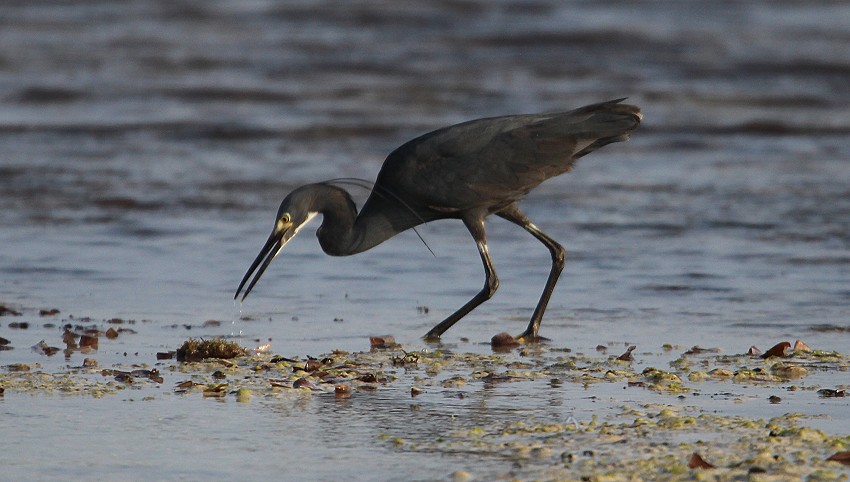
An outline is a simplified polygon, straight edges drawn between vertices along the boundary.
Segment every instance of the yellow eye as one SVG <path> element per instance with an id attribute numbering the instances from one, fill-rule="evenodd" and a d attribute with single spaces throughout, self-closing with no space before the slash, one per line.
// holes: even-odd
<path id="1" fill-rule="evenodd" d="M 289 213 L 285 213 L 279 217 L 275 224 L 275 230 L 280 231 L 288 228 L 291 224 L 291 216 Z"/>

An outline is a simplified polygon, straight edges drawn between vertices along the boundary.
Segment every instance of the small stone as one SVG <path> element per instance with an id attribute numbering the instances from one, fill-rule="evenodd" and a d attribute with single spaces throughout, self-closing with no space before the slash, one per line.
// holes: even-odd
<path id="1" fill-rule="evenodd" d="M 247 389 L 242 388 L 242 389 L 237 390 L 236 397 L 237 402 L 246 403 L 250 401 L 251 397 L 251 390 Z"/>
<path id="2" fill-rule="evenodd" d="M 810 347 L 806 344 L 800 340 L 796 340 L 794 345 L 793 347 L 793 351 L 798 352 L 796 351 L 803 352 L 810 352 L 812 351 Z"/>
<path id="3" fill-rule="evenodd" d="M 494 348 L 511 348 L 519 346 L 520 342 L 510 334 L 506 332 L 502 332 L 495 335 L 491 338 L 491 346 Z"/>
<path id="4" fill-rule="evenodd" d="M 299 378 L 293 382 L 293 388 L 307 388 L 311 389 L 315 388 L 315 385 L 309 380 L 306 378 L 303 377 Z"/>
<path id="5" fill-rule="evenodd" d="M 98 336 L 82 335 L 81 334 L 79 344 L 80 348 L 88 348 L 96 350 L 98 347 Z"/>
<path id="6" fill-rule="evenodd" d="M 350 398 L 352 393 L 351 394 L 351 389 L 349 385 L 345 384 L 338 384 L 334 387 L 335 393 L 336 398 Z"/>
<path id="7" fill-rule="evenodd" d="M 462 470 L 458 470 L 451 474 L 451 480 L 454 482 L 465 482 L 473 480 L 473 476 L 468 472 Z"/>

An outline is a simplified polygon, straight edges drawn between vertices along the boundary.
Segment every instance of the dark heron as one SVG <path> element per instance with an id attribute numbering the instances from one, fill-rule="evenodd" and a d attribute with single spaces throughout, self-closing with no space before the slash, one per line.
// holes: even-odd
<path id="1" fill-rule="evenodd" d="M 316 234 L 324 252 L 333 256 L 344 256 L 363 252 L 404 231 L 428 222 L 441 219 L 461 219 L 475 240 L 485 271 L 485 285 L 474 297 L 428 332 L 424 338 L 435 340 L 469 312 L 493 296 L 499 284 L 486 243 L 485 218 L 492 213 L 521 227 L 546 246 L 551 255 L 552 266 L 542 294 L 526 330 L 517 337 L 520 341 L 537 341 L 541 320 L 565 262 L 565 249 L 532 223 L 517 204 L 526 194 L 545 180 L 569 171 L 577 159 L 607 144 L 627 140 L 642 118 L 638 107 L 621 103 L 624 98 L 557 113 L 506 116 L 474 120 L 430 132 L 400 146 L 387 157 L 377 177 L 370 195 L 359 213 L 350 195 L 333 181 L 305 185 L 291 192 L 281 203 L 271 235 L 243 278 L 236 293 L 236 299 L 253 273 L 257 271 L 244 293 L 243 301 L 272 261 L 305 224 L 319 213 L 324 217 Z"/>

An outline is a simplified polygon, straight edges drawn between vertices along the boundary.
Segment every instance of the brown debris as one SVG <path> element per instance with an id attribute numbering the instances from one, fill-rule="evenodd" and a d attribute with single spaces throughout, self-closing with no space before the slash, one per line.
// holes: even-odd
<path id="1" fill-rule="evenodd" d="M 302 377 L 294 381 L 292 387 L 295 388 L 307 388 L 314 389 L 315 385 L 308 379 L 304 377 Z"/>
<path id="2" fill-rule="evenodd" d="M 8 327 L 12 329 L 28 329 L 29 327 L 29 323 L 27 322 L 11 322 L 13 323 L 9 323 Z M 13 316 L 20 316 L 19 312 L 18 314 Z"/>
<path id="3" fill-rule="evenodd" d="M 495 349 L 510 349 L 519 346 L 520 342 L 510 334 L 506 332 L 502 332 L 495 335 L 491 338 L 491 346 Z"/>
<path id="4" fill-rule="evenodd" d="M 159 375 L 159 370 L 155 369 L 147 370 L 134 371 L 133 374 L 135 375 L 139 372 L 145 372 L 136 376 L 140 376 L 145 377 L 157 383 L 163 383 L 164 381 L 163 377 Z"/>
<path id="5" fill-rule="evenodd" d="M 48 356 L 52 356 L 61 350 L 59 349 L 61 348 L 48 346 L 46 342 L 43 340 L 38 343 L 31 348 L 34 352 Z"/>
<path id="6" fill-rule="evenodd" d="M 303 368 L 304 371 L 310 373 L 316 371 L 324 365 L 321 360 L 311 359 L 306 362 Z"/>
<path id="7" fill-rule="evenodd" d="M 390 349 L 398 346 L 394 337 L 392 336 L 384 336 L 380 337 L 370 337 L 370 347 L 373 349 Z"/>
<path id="8" fill-rule="evenodd" d="M 693 355 L 709 353 L 719 353 L 722 351 L 718 348 L 703 348 L 697 345 L 684 352 L 685 355 Z"/>
<path id="9" fill-rule="evenodd" d="M 288 363 L 296 363 L 299 361 L 296 359 L 294 359 L 281 356 L 274 356 L 269 362 L 275 364 L 283 362 Z"/>
<path id="10" fill-rule="evenodd" d="M 0 316 L 21 316 L 21 313 L 4 305 L 0 305 Z"/>
<path id="11" fill-rule="evenodd" d="M 0 346 L 3 346 L 8 345 L 11 343 L 10 340 L 0 337 Z"/>
<path id="12" fill-rule="evenodd" d="M 102 372 L 106 377 L 109 373 L 114 376 L 114 380 L 119 382 L 131 384 L 134 382 L 133 378 L 131 374 L 127 372 L 118 370 L 105 370 Z"/>
<path id="13" fill-rule="evenodd" d="M 747 355 L 752 356 L 761 356 L 762 354 L 761 350 L 754 345 L 753 345 L 747 350 Z"/>
<path id="14" fill-rule="evenodd" d="M 77 349 L 76 337 L 71 331 L 67 330 L 63 334 L 63 343 L 66 343 L 66 348 L 71 349 Z"/>
<path id="15" fill-rule="evenodd" d="M 629 346 L 627 350 L 621 355 L 617 357 L 617 360 L 624 361 L 633 361 L 634 357 L 633 359 L 632 353 L 636 348 L 636 346 L 632 345 L 633 346 Z"/>
<path id="16" fill-rule="evenodd" d="M 357 378 L 357 380 L 366 383 L 377 383 L 377 379 L 375 375 L 371 373 L 367 373 Z"/>
<path id="17" fill-rule="evenodd" d="M 696 452 L 693 452 L 688 462 L 688 468 L 693 469 L 710 469 L 715 468 L 715 466 L 707 462 Z"/>
<path id="18" fill-rule="evenodd" d="M 782 342 L 775 345 L 766 352 L 760 356 L 764 359 L 772 357 L 782 357 L 786 356 L 786 350 L 790 348 L 791 344 L 788 342 Z"/>
<path id="19" fill-rule="evenodd" d="M 45 347 L 44 351 L 44 355 L 51 356 L 60 351 L 61 350 L 57 347 Z"/>
<path id="20" fill-rule="evenodd" d="M 846 391 L 842 389 L 821 389 L 817 391 L 818 395 L 822 398 L 840 398 L 846 396 Z"/>
<path id="21" fill-rule="evenodd" d="M 90 335 L 80 335 L 79 348 L 87 348 L 95 350 L 99 349 L 98 348 L 98 337 Z"/>
<path id="22" fill-rule="evenodd" d="M 112 328 L 110 328 L 105 332 L 105 336 L 109 339 L 114 339 L 118 337 L 119 335 L 118 331 Z"/>
<path id="23" fill-rule="evenodd" d="M 220 384 L 219 385 L 207 386 L 203 391 L 203 397 L 222 397 L 226 396 L 228 384 Z"/>
<path id="24" fill-rule="evenodd" d="M 850 451 L 846 451 L 842 452 L 837 452 L 825 460 L 830 461 L 841 463 L 843 465 L 850 466 Z"/>
<path id="25" fill-rule="evenodd" d="M 175 356 L 176 351 L 170 351 L 166 352 L 157 352 L 156 357 L 157 360 L 162 360 L 173 359 Z"/>
<path id="26" fill-rule="evenodd" d="M 515 380 L 516 378 L 510 375 L 504 374 L 489 373 L 480 379 L 485 383 L 493 384 L 502 382 L 506 382 Z"/>
<path id="27" fill-rule="evenodd" d="M 51 309 L 43 309 L 39 311 L 39 316 L 44 317 L 50 316 L 54 316 L 60 313 L 59 309 L 53 308 Z"/>

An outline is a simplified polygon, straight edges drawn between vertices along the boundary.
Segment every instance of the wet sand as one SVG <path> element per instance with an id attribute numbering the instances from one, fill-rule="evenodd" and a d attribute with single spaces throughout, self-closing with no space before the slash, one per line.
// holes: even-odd
<path id="1" fill-rule="evenodd" d="M 112 442 L 123 429 L 140 430 L 156 439 L 156 448 L 145 443 L 121 457 L 110 456 L 115 447 L 90 447 L 79 457 L 59 465 L 38 455 L 6 453 L 6 474 L 25 477 L 36 462 L 46 468 L 41 474 L 89 479 L 132 473 L 141 478 L 202 478 L 204 471 L 217 472 L 222 461 L 203 459 L 193 463 L 160 454 L 169 450 L 197 452 L 201 456 L 215 456 L 218 437 L 241 455 L 227 471 L 248 478 L 259 476 L 280 456 L 286 463 L 274 469 L 285 477 L 384 479 L 428 472 L 427 479 L 482 480 L 649 480 L 690 480 L 695 477 L 729 480 L 750 476 L 836 480 L 847 476 L 846 458 L 850 442 L 841 421 L 846 420 L 846 385 L 834 383 L 844 379 L 850 363 L 845 354 L 814 349 L 801 342 L 731 355 L 718 348 L 665 345 L 644 351 L 620 342 L 599 345 L 585 354 L 546 343 L 505 349 L 481 343 L 399 345 L 392 337 L 372 337 L 370 351 L 337 351 L 305 357 L 277 355 L 268 344 L 254 346 L 243 355 L 238 341 L 211 339 L 200 343 L 228 349 L 221 352 L 197 351 L 198 338 L 155 356 L 125 353 L 123 362 L 104 365 L 100 353 L 113 351 L 120 339 L 136 335 L 128 330 L 96 333 L 90 328 L 89 335 L 103 340 L 95 351 L 70 331 L 65 335 L 64 368 L 48 369 L 63 352 L 49 352 L 47 342 L 31 349 L 41 357 L 38 363 L 5 365 L 0 377 L 4 405 L 16 405 L 15 415 L 24 419 L 38 415 L 45 407 L 79 411 L 79 424 L 60 430 L 71 439 L 101 435 Z M 231 422 L 255 423 L 257 417 L 274 417 L 272 424 L 233 429 Z M 186 345 L 190 342 L 203 359 L 186 362 Z M 13 442 L 26 445 L 36 434 L 17 431 Z M 186 409 L 217 413 L 214 417 L 185 415 Z M 153 459 L 157 469 L 137 472 Z M 324 457 L 333 464 L 311 465 Z M 304 438 L 310 428 L 323 433 Z"/>

